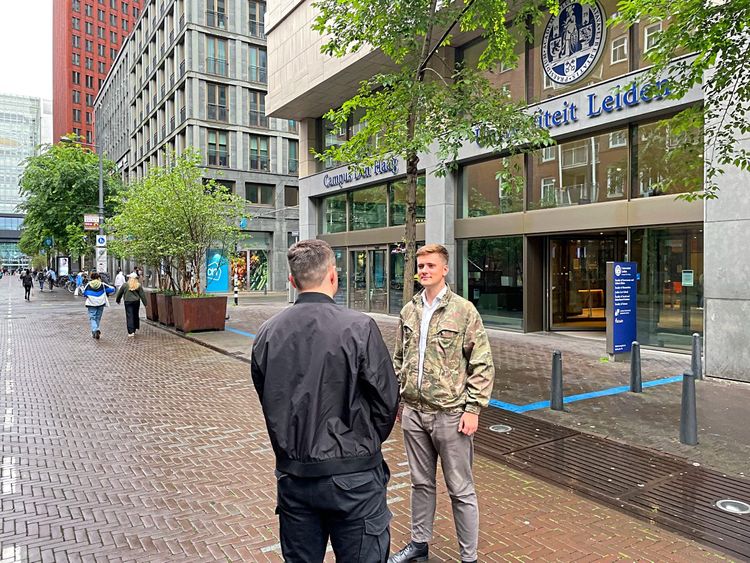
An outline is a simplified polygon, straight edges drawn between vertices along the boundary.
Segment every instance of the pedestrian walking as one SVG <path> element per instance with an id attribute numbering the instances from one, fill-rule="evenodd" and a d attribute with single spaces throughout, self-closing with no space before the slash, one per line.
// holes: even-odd
<path id="1" fill-rule="evenodd" d="M 46 269 L 45 271 L 41 270 L 39 270 L 36 278 L 39 285 L 40 291 L 41 292 L 43 292 L 44 288 L 44 284 L 46 280 Z"/>
<path id="2" fill-rule="evenodd" d="M 21 276 L 21 282 L 25 292 L 25 297 L 23 298 L 27 301 L 30 301 L 30 293 L 33 286 L 33 278 L 28 269 Z"/>
<path id="3" fill-rule="evenodd" d="M 53 287 L 54 283 L 57 279 L 57 275 L 54 269 L 50 268 L 47 272 L 47 281 L 49 286 L 49 290 L 53 292 Z"/>
<path id="4" fill-rule="evenodd" d="M 436 506 L 436 471 L 439 457 L 451 502 L 462 562 L 476 562 L 479 526 L 479 513 L 472 472 L 473 452 L 473 435 L 477 429 L 480 410 L 488 405 L 494 381 L 494 368 L 490 346 L 481 318 L 473 304 L 451 291 L 445 280 L 448 270 L 448 251 L 441 245 L 432 244 L 421 247 L 416 254 L 419 280 L 424 289 L 402 308 L 394 357 L 394 367 L 399 378 L 401 395 L 404 405 L 401 420 L 412 485 L 411 502 L 411 542 L 389 559 L 389 563 L 424 561 L 428 558 Z"/>
<path id="5" fill-rule="evenodd" d="M 118 291 L 119 292 L 120 287 L 124 285 L 127 281 L 125 276 L 121 269 L 118 268 L 114 283 L 117 292 Z"/>
<path id="6" fill-rule="evenodd" d="M 306 240 L 295 244 L 288 251 L 290 282 L 300 292 L 295 304 L 267 321 L 259 329 L 252 350 L 251 375 L 262 406 L 270 439 L 276 456 L 277 495 L 282 555 L 287 563 L 315 563 L 323 561 L 329 537 L 337 561 L 383 563 L 387 560 L 390 541 L 389 523 L 391 518 L 386 502 L 386 488 L 390 474 L 381 454 L 381 445 L 388 437 L 394 424 L 398 405 L 398 385 L 388 351 L 375 321 L 362 313 L 338 306 L 333 299 L 339 285 L 333 250 L 321 240 Z"/>
<path id="7" fill-rule="evenodd" d="M 120 286 L 116 294 L 116 301 L 118 305 L 123 298 L 125 307 L 127 332 L 129 337 L 134 337 L 136 332 L 140 328 L 139 309 L 141 301 L 145 306 L 147 305 L 146 296 L 142 286 L 138 280 L 137 276 L 134 272 L 129 274 L 127 283 Z"/>
<path id="8" fill-rule="evenodd" d="M 109 305 L 107 296 L 115 292 L 114 287 L 106 284 L 101 281 L 99 273 L 95 272 L 91 274 L 91 279 L 83 288 L 82 293 L 86 298 L 85 305 L 88 311 L 92 334 L 92 337 L 97 340 L 100 339 L 101 333 L 100 326 L 104 308 Z"/>

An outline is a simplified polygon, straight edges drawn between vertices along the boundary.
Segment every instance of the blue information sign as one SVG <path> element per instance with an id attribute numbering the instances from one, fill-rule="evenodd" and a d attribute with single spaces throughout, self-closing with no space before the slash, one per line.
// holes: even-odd
<path id="1" fill-rule="evenodd" d="M 206 278 L 206 292 L 225 292 L 229 291 L 229 261 L 217 250 L 209 250 L 207 255 Z"/>
<path id="2" fill-rule="evenodd" d="M 632 342 L 637 339 L 636 307 L 637 291 L 637 262 L 613 262 L 613 285 L 611 289 L 613 295 L 612 344 L 613 349 L 609 352 L 614 354 L 631 352 Z"/>

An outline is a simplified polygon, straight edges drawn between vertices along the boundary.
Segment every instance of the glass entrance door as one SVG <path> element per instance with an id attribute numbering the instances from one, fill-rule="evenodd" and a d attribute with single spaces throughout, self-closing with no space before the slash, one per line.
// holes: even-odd
<path id="1" fill-rule="evenodd" d="M 609 236 L 585 238 L 550 238 L 550 299 L 551 329 L 573 329 L 604 330 L 606 326 L 605 312 L 606 304 L 606 262 L 624 259 L 624 235 L 614 234 Z"/>
<path id="2" fill-rule="evenodd" d="M 350 251 L 350 307 L 361 311 L 383 313 L 388 313 L 388 270 L 387 249 L 358 249 Z"/>

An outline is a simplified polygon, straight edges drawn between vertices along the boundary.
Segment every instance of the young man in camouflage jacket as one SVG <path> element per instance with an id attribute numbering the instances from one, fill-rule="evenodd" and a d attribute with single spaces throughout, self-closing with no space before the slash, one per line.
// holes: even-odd
<path id="1" fill-rule="evenodd" d="M 448 270 L 448 253 L 444 246 L 434 244 L 421 247 L 417 253 L 417 267 L 420 282 L 425 289 L 402 308 L 394 358 L 394 367 L 399 380 L 403 403 L 402 426 L 412 482 L 411 512 L 412 516 L 412 542 L 389 559 L 390 563 L 427 560 L 436 506 L 436 467 L 440 458 L 452 506 L 462 561 L 472 562 L 477 560 L 479 521 L 478 506 L 472 474 L 473 434 L 477 431 L 479 411 L 488 404 L 494 382 L 494 368 L 490 346 L 481 318 L 473 304 L 451 291 L 445 281 Z"/>

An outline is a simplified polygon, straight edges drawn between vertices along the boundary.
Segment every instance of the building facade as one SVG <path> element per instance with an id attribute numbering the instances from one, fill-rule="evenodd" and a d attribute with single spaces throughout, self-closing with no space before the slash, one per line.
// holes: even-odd
<path id="1" fill-rule="evenodd" d="M 56 0 L 53 4 L 53 92 L 54 115 L 53 136 L 54 140 L 71 133 L 81 136 L 88 143 L 94 143 L 94 100 L 113 62 L 139 16 L 143 0 Z"/>
<path id="2" fill-rule="evenodd" d="M 240 272 L 245 271 L 243 288 L 253 290 L 284 291 L 287 286 L 286 250 L 298 235 L 298 191 L 297 174 L 299 162 L 297 123 L 292 120 L 267 118 L 265 110 L 267 83 L 266 38 L 264 28 L 265 3 L 253 0 L 152 0 L 144 3 L 143 14 L 109 75 L 96 104 L 97 129 L 108 154 L 119 162 L 127 180 L 143 179 L 151 166 L 165 166 L 171 153 L 180 154 L 190 146 L 202 153 L 205 177 L 214 179 L 247 200 L 248 220 L 241 223 L 243 234 L 236 253 L 241 262 Z M 127 112 L 120 107 L 123 98 L 117 92 L 126 92 Z M 121 142 L 125 134 L 129 140 L 127 146 Z"/>
<path id="3" fill-rule="evenodd" d="M 451 253 L 449 281 L 454 289 L 475 304 L 488 325 L 522 331 L 604 331 L 607 318 L 606 262 L 631 260 L 638 264 L 637 333 L 641 344 L 663 348 L 689 350 L 692 333 L 705 334 L 706 365 L 711 375 L 750 380 L 736 353 L 727 361 L 725 332 L 730 326 L 747 339 L 750 329 L 727 316 L 731 306 L 713 307 L 710 300 L 741 299 L 745 308 L 750 304 L 748 292 L 738 285 L 750 277 L 746 264 L 742 280 L 727 290 L 719 287 L 728 284 L 703 266 L 705 244 L 723 245 L 718 235 L 708 240 L 706 214 L 742 213 L 733 203 L 736 180 L 726 179 L 719 205 L 674 198 L 703 181 L 703 130 L 677 131 L 670 126 L 670 116 L 703 100 L 700 87 L 677 99 L 665 81 L 644 85 L 645 54 L 653 45 L 666 22 L 624 28 L 603 26 L 617 8 L 614 0 L 592 4 L 572 3 L 557 16 L 549 16 L 534 29 L 534 44 L 519 47 L 517 66 L 488 71 L 489 79 L 527 105 L 542 127 L 549 129 L 557 144 L 542 150 L 511 156 L 468 142 L 459 153 L 457 172 L 441 178 L 432 173 L 437 163 L 431 154 L 419 155 L 423 178 L 418 191 L 418 240 L 444 244 Z M 345 128 L 335 129 L 321 117 L 354 95 L 359 83 L 383 66 L 382 54 L 364 49 L 337 60 L 320 53 L 322 39 L 308 24 L 316 15 L 312 1 L 276 4 L 267 21 L 270 70 L 268 114 L 298 119 L 300 126 L 300 236 L 327 240 L 335 249 L 340 273 L 340 302 L 361 310 L 396 314 L 400 310 L 403 262 L 399 243 L 404 235 L 405 165 L 399 158 L 378 163 L 365 174 L 354 174 L 345 166 L 313 160 L 310 152 L 344 141 L 357 130 L 356 117 Z M 442 60 L 475 66 L 485 45 L 481 36 L 460 33 L 441 53 Z M 512 170 L 522 187 L 502 179 L 501 170 Z M 726 274 L 739 267 L 732 259 L 722 266 Z M 735 224 L 728 218 L 722 228 Z"/>
<path id="4" fill-rule="evenodd" d="M 28 258 L 17 248 L 24 216 L 17 206 L 23 202 L 19 188 L 24 169 L 23 161 L 36 154 L 40 145 L 50 141 L 51 102 L 37 98 L 6 95 L 0 95 L 0 267 L 14 269 L 28 265 Z"/>

